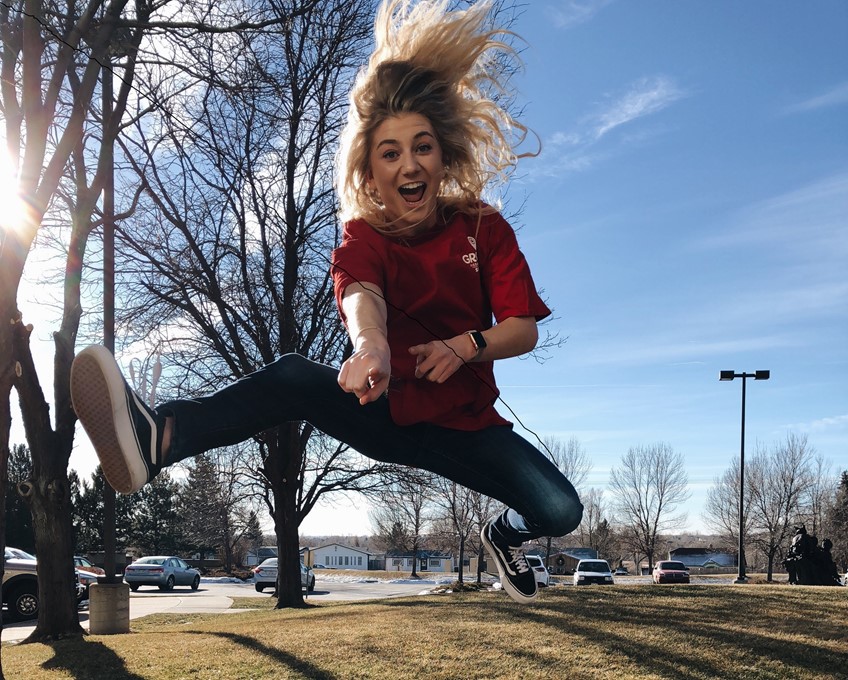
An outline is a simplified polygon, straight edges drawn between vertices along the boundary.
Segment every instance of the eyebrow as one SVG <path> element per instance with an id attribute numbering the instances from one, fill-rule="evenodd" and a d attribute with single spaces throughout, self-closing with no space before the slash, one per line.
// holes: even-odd
<path id="1" fill-rule="evenodd" d="M 417 141 L 419 139 L 423 137 L 432 137 L 435 141 L 435 135 L 431 132 L 426 130 L 422 130 L 417 133 L 413 136 L 413 141 Z M 398 140 L 394 139 L 384 139 L 377 143 L 376 148 L 380 148 L 381 146 L 386 145 L 399 144 Z"/>

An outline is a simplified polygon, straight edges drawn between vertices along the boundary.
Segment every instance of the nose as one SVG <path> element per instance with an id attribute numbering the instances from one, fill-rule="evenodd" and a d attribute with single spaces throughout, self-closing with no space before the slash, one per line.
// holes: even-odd
<path id="1" fill-rule="evenodd" d="M 406 154 L 403 159 L 402 168 L 402 172 L 406 175 L 411 175 L 416 173 L 421 166 L 415 154 Z"/>

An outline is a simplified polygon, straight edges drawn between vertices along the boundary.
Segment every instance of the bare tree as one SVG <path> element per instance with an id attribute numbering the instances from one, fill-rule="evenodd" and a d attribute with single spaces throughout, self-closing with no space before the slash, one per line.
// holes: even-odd
<path id="1" fill-rule="evenodd" d="M 592 488 L 580 496 L 584 507 L 583 516 L 577 531 L 582 546 L 589 547 L 597 551 L 600 556 L 620 563 L 621 559 L 619 554 L 617 537 L 609 518 L 609 512 L 603 496 L 603 490 L 596 488 Z"/>
<path id="2" fill-rule="evenodd" d="M 146 190 L 132 219 L 123 223 L 119 237 L 124 266 L 122 320 L 127 339 L 161 347 L 167 365 L 163 381 L 171 394 L 188 396 L 211 391 L 292 351 L 327 364 L 342 360 L 349 342 L 336 313 L 328 257 L 339 236 L 331 166 L 346 107 L 345 94 L 356 67 L 363 62 L 371 27 L 371 4 L 365 0 L 292 3 L 299 13 L 282 30 L 189 42 L 180 48 L 195 53 L 195 70 L 182 81 L 163 71 L 156 93 L 180 92 L 180 99 L 159 97 L 155 120 L 147 119 L 122 139 L 124 160 L 135 175 L 125 174 L 125 183 L 141 181 Z M 277 534 L 280 559 L 278 606 L 304 606 L 299 577 L 298 525 L 324 492 L 369 488 L 369 475 L 382 469 L 336 442 L 320 437 L 309 423 L 288 423 L 257 437 L 252 475 L 268 503 Z"/>
<path id="3" fill-rule="evenodd" d="M 815 455 L 810 464 L 810 482 L 809 487 L 800 502 L 800 516 L 799 521 L 803 523 L 810 534 L 817 536 L 820 540 L 825 537 L 823 533 L 825 526 L 827 509 L 833 500 L 836 491 L 831 463 L 820 455 Z"/>
<path id="4" fill-rule="evenodd" d="M 565 442 L 556 437 L 548 436 L 542 440 L 543 448 L 557 467 L 569 480 L 579 493 L 586 480 L 591 469 L 591 462 L 585 449 L 577 438 L 572 436 Z M 544 540 L 545 546 L 546 564 L 548 568 L 553 537 L 547 536 Z"/>
<path id="5" fill-rule="evenodd" d="M 458 571 L 457 580 L 461 585 L 464 581 L 464 566 L 467 544 L 479 523 L 475 515 L 475 508 L 478 504 L 475 496 L 480 494 L 440 476 L 435 481 L 434 503 L 439 507 L 445 524 L 450 536 L 450 548 L 458 548 Z"/>
<path id="6" fill-rule="evenodd" d="M 722 475 L 716 478 L 713 485 L 708 491 L 704 514 L 705 522 L 720 536 L 720 545 L 728 551 L 738 551 L 739 543 L 739 525 L 740 459 L 736 456 Z M 743 527 L 744 541 L 748 541 L 751 534 L 752 522 L 751 486 L 750 481 L 745 486 L 745 493 Z M 744 560 L 747 548 L 738 559 Z"/>
<path id="7" fill-rule="evenodd" d="M 425 471 L 408 469 L 398 466 L 392 480 L 378 495 L 378 500 L 371 514 L 377 536 L 389 550 L 407 552 L 412 555 L 412 578 L 417 578 L 417 562 L 425 530 L 433 518 L 434 487 L 437 482 L 437 476 Z"/>
<path id="8" fill-rule="evenodd" d="M 792 532 L 793 523 L 800 519 L 800 503 L 812 484 L 812 464 L 814 451 L 808 444 L 806 435 L 788 433 L 783 441 L 769 448 L 759 444 L 750 464 L 749 474 L 745 476 L 751 488 L 751 500 L 752 542 L 767 560 L 767 580 L 772 580 L 775 559 Z"/>
<path id="9" fill-rule="evenodd" d="M 663 442 L 649 446 L 631 447 L 622 458 L 620 466 L 612 469 L 610 485 L 613 496 L 613 505 L 618 513 L 618 521 L 622 528 L 622 537 L 634 553 L 645 554 L 652 569 L 660 533 L 679 527 L 686 515 L 674 515 L 676 508 L 689 498 L 688 479 L 684 466 L 684 457 Z"/>
<path id="10" fill-rule="evenodd" d="M 40 617 L 30 641 L 81 634 L 74 595 L 67 466 L 72 446 L 75 420 L 69 397 L 69 374 L 82 311 L 80 289 L 81 269 L 91 234 L 100 224 L 97 206 L 112 166 L 112 145 L 128 106 L 129 94 L 138 90 L 134 78 L 142 42 L 155 33 L 158 46 L 170 32 L 200 33 L 255 30 L 289 21 L 292 17 L 264 11 L 252 4 L 224 3 L 194 21 L 189 17 L 191 5 L 168 1 L 93 0 L 84 6 L 59 0 L 18 0 L 0 5 L 0 31 L 3 47 L 0 117 L 5 129 L 6 151 L 16 174 L 21 201 L 26 207 L 18 225 L 5 225 L 0 236 L 0 314 L 5 321 L 0 326 L 0 472 L 4 470 L 9 452 L 12 386 L 17 391 L 33 464 L 33 478 L 21 488 L 33 514 L 39 558 Z M 18 290 L 30 251 L 52 216 L 55 224 L 69 224 L 71 228 L 58 233 L 65 257 L 61 319 L 54 337 L 53 423 L 30 347 L 31 325 L 25 324 L 18 307 Z M 118 83 L 112 97 L 97 97 L 100 83 L 114 80 Z"/>

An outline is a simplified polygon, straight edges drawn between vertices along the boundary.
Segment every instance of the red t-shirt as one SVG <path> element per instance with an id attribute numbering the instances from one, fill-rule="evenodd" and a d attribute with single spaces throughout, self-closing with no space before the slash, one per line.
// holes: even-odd
<path id="1" fill-rule="evenodd" d="M 332 270 L 337 304 L 344 320 L 341 303 L 345 288 L 352 283 L 374 283 L 382 290 L 387 306 L 387 333 L 391 356 L 391 377 L 388 397 L 393 420 L 400 425 L 428 422 L 459 430 L 478 430 L 494 424 L 509 424 L 493 407 L 499 393 L 495 383 L 492 362 L 476 362 L 463 366 L 442 385 L 414 377 L 416 358 L 408 353 L 409 347 L 455 336 L 469 330 L 484 330 L 492 327 L 492 318 L 499 322 L 512 316 L 535 316 L 539 321 L 551 313 L 538 294 L 525 259 L 519 249 L 514 231 L 499 213 L 482 216 L 479 225 L 477 216 L 456 214 L 424 237 L 410 243 L 385 237 L 361 219 L 345 223 L 341 246 L 333 251 Z"/>

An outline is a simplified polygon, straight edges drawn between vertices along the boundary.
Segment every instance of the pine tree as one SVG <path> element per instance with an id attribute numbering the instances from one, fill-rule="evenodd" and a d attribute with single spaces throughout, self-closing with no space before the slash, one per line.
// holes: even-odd
<path id="1" fill-rule="evenodd" d="M 178 512 L 183 531 L 186 546 L 190 551 L 199 553 L 201 559 L 222 547 L 227 539 L 226 532 L 228 512 L 223 500 L 216 468 L 210 456 L 204 454 L 195 457 L 186 482 L 179 492 Z"/>
<path id="2" fill-rule="evenodd" d="M 833 558 L 841 573 L 848 571 L 848 470 L 842 472 L 840 482 L 833 501 L 828 513 L 827 520 L 828 537 L 833 543 Z"/>
<path id="3" fill-rule="evenodd" d="M 5 498 L 6 525 L 5 532 L 5 544 L 29 552 L 35 552 L 35 541 L 32 522 L 32 516 L 29 508 L 17 490 L 17 484 L 30 479 L 32 475 L 32 461 L 29 450 L 26 446 L 19 444 L 11 448 L 8 464 L 7 490 Z"/>
<path id="4" fill-rule="evenodd" d="M 152 555 L 171 555 L 179 552 L 182 547 L 182 528 L 179 521 L 176 499 L 179 487 L 167 470 L 162 470 L 152 481 L 137 492 L 138 499 L 133 517 L 131 543 L 145 554 Z"/>

